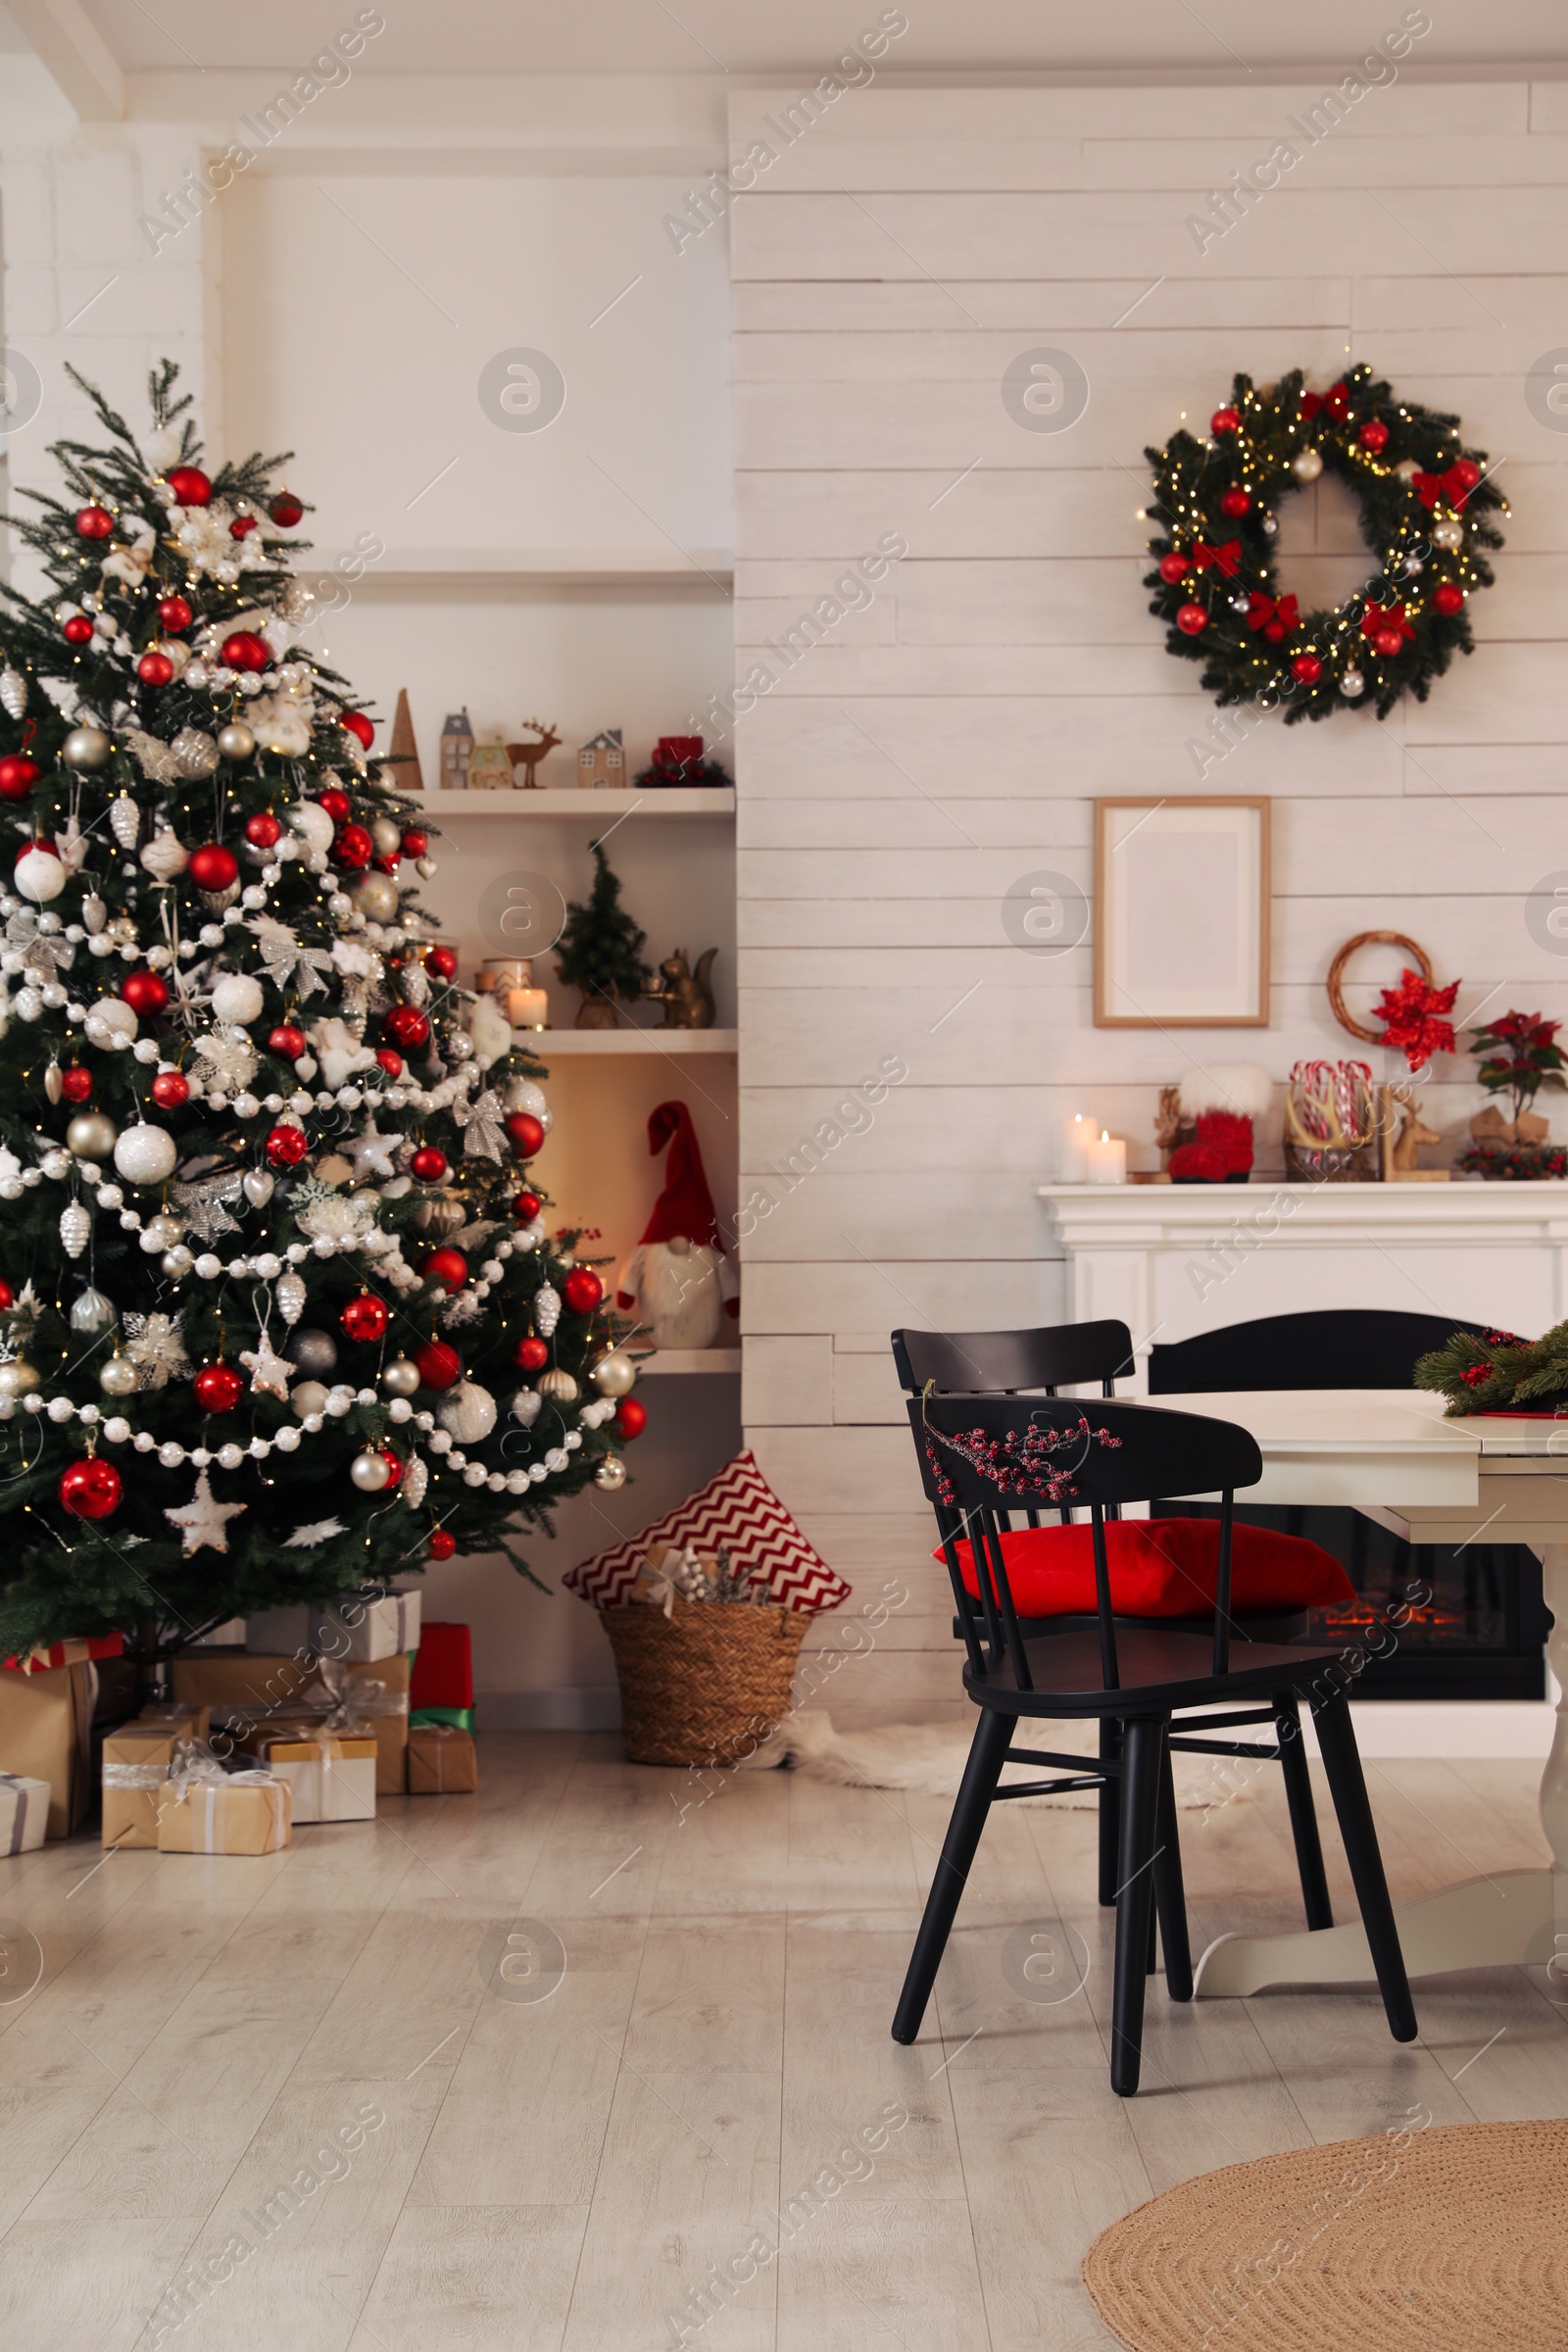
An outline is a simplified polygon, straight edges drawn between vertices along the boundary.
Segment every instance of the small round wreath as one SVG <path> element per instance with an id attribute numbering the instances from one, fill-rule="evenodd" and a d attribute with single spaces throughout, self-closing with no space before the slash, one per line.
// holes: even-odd
<path id="1" fill-rule="evenodd" d="M 1423 702 L 1457 651 L 1474 651 L 1466 600 L 1494 577 L 1480 550 L 1504 544 L 1491 517 L 1509 510 L 1486 472 L 1486 453 L 1462 447 L 1458 418 L 1396 400 L 1390 386 L 1360 364 L 1322 395 L 1306 391 L 1301 369 L 1260 389 L 1238 373 L 1229 404 L 1215 411 L 1206 441 L 1180 429 L 1163 450 L 1147 450 L 1156 485 L 1152 512 L 1167 533 L 1149 542 L 1157 564 L 1145 583 L 1155 592 L 1150 609 L 1168 624 L 1167 650 L 1205 664 L 1201 682 L 1220 704 L 1285 704 L 1287 724 L 1370 703 L 1384 718 L 1407 690 Z M 1334 610 L 1300 614 L 1295 595 L 1280 595 L 1272 547 L 1281 498 L 1317 479 L 1326 467 L 1342 476 L 1358 503 L 1362 534 L 1380 566 L 1361 591 Z"/>

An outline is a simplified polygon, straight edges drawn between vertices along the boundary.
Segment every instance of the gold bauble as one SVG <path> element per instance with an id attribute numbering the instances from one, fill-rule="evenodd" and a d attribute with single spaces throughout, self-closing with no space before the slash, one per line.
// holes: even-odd
<path id="1" fill-rule="evenodd" d="M 579 1394 L 578 1385 L 574 1377 L 561 1368 L 552 1368 L 542 1372 L 534 1385 L 538 1394 L 548 1399 L 562 1403 L 573 1401 Z"/>

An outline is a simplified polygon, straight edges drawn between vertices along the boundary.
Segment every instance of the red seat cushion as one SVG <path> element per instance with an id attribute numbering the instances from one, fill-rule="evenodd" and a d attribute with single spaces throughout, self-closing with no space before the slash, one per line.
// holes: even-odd
<path id="1" fill-rule="evenodd" d="M 1211 1610 L 1215 1599 L 1219 1531 L 1217 1519 L 1168 1518 L 1109 1522 L 1105 1528 L 1113 1608 L 1118 1614 L 1147 1617 L 1190 1617 Z M 1320 1607 L 1350 1601 L 1355 1593 L 1341 1562 L 1311 1541 L 1239 1523 L 1233 1532 L 1232 1609 L 1249 1613 Z M 1097 1607 L 1091 1525 L 1013 1530 L 1003 1537 L 1004 1556 L 1017 1615 L 1028 1618 L 1093 1613 Z M 971 1547 L 966 1540 L 956 1546 L 966 1591 L 979 1596 Z"/>

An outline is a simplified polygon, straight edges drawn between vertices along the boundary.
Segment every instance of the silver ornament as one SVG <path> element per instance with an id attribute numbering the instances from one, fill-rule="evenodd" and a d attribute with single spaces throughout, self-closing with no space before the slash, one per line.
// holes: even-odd
<path id="1" fill-rule="evenodd" d="M 1431 538 L 1434 546 L 1446 552 L 1453 552 L 1462 548 L 1464 543 L 1464 528 L 1459 522 L 1446 520 L 1436 524 L 1431 531 Z"/>
<path id="2" fill-rule="evenodd" d="M 62 1245 L 71 1259 L 78 1258 L 86 1248 L 92 1232 L 92 1217 L 81 1201 L 73 1200 L 62 1212 L 60 1220 L 60 1233 Z"/>
<path id="3" fill-rule="evenodd" d="M 158 832 L 140 851 L 140 863 L 160 883 L 170 883 L 188 866 L 189 855 L 172 830 L 166 827 Z"/>
<path id="4" fill-rule="evenodd" d="M 181 1240 L 184 1229 L 180 1219 L 167 1213 L 160 1213 L 148 1220 L 142 1230 L 141 1243 L 143 1250 L 151 1253 L 169 1249 Z"/>
<path id="5" fill-rule="evenodd" d="M 370 828 L 372 840 L 376 853 L 384 857 L 390 856 L 401 848 L 402 830 L 398 822 L 382 815 L 374 819 Z"/>
<path id="6" fill-rule="evenodd" d="M 424 1497 L 428 1485 L 428 1470 L 424 1460 L 416 1454 L 407 1464 L 400 1492 L 401 1500 L 411 1509 L 418 1508 Z"/>
<path id="7" fill-rule="evenodd" d="M 497 1408 L 493 1395 L 479 1383 L 466 1380 L 445 1395 L 436 1408 L 436 1421 L 463 1445 L 477 1444 L 491 1434 L 496 1424 Z"/>
<path id="8" fill-rule="evenodd" d="M 15 1398 L 37 1390 L 40 1385 L 40 1377 L 35 1367 L 24 1358 L 18 1357 L 7 1361 L 0 1361 L 0 1396 Z"/>
<path id="9" fill-rule="evenodd" d="M 223 760 L 236 763 L 250 758 L 255 751 L 256 739 L 250 727 L 235 720 L 220 729 L 217 738 L 217 749 Z"/>
<path id="10" fill-rule="evenodd" d="M 419 1374 L 416 1366 L 411 1359 L 400 1355 L 387 1364 L 381 1374 L 381 1386 L 388 1395 L 394 1396 L 412 1396 L 419 1388 Z"/>
<path id="11" fill-rule="evenodd" d="M 303 1311 L 307 1297 L 306 1286 L 298 1274 L 292 1271 L 282 1274 L 276 1282 L 273 1295 L 280 1314 L 286 1324 L 294 1325 Z"/>
<path id="12" fill-rule="evenodd" d="M 1364 692 L 1365 678 L 1359 670 L 1352 667 L 1343 674 L 1340 683 L 1342 693 L 1348 699 L 1357 699 Z"/>
<path id="13" fill-rule="evenodd" d="M 304 1379 L 292 1388 L 289 1397 L 290 1408 L 300 1420 L 324 1412 L 329 1393 L 321 1383 Z"/>
<path id="14" fill-rule="evenodd" d="M 95 1161 L 104 1161 L 115 1149 L 117 1131 L 112 1121 L 100 1111 L 84 1111 L 75 1115 L 69 1123 L 66 1134 L 67 1149 L 77 1158 Z"/>
<path id="15" fill-rule="evenodd" d="M 524 1428 L 531 1428 L 542 1409 L 544 1399 L 536 1391 L 525 1387 L 519 1390 L 513 1400 L 512 1411 L 514 1418 Z"/>
<path id="16" fill-rule="evenodd" d="M 593 1386 L 601 1396 L 618 1397 L 630 1393 L 637 1375 L 637 1368 L 633 1360 L 618 1349 L 606 1355 L 594 1366 L 590 1376 Z"/>
<path id="17" fill-rule="evenodd" d="M 139 837 L 141 813 L 138 804 L 128 793 L 121 793 L 110 806 L 109 815 L 110 828 L 119 847 L 128 853 L 134 850 Z"/>
<path id="18" fill-rule="evenodd" d="M 369 921 L 388 922 L 397 911 L 400 903 L 398 888 L 390 876 L 370 872 L 358 878 L 349 894 L 357 910 Z"/>
<path id="19" fill-rule="evenodd" d="M 416 862 L 416 869 L 421 879 L 432 880 L 439 871 L 438 862 L 434 859 L 427 857 L 419 858 Z"/>
<path id="20" fill-rule="evenodd" d="M 27 698 L 27 688 L 24 676 L 9 665 L 0 675 L 0 704 L 14 720 L 22 720 L 25 710 Z"/>
<path id="21" fill-rule="evenodd" d="M 552 1337 L 558 1325 L 562 1309 L 561 1298 L 547 1280 L 534 1295 L 533 1311 L 535 1330 L 540 1338 L 547 1340 Z"/>
<path id="22" fill-rule="evenodd" d="M 57 1060 L 52 1059 L 45 1073 L 44 1084 L 46 1096 L 52 1105 L 57 1105 L 63 1098 L 63 1077 Z"/>
<path id="23" fill-rule="evenodd" d="M 137 1390 L 139 1378 L 137 1366 L 126 1356 L 118 1352 L 109 1357 L 100 1369 L 99 1382 L 101 1390 L 108 1396 L 122 1397 L 129 1396 Z"/>
<path id="24" fill-rule="evenodd" d="M 1270 514 L 1264 515 L 1261 519 L 1261 528 L 1264 536 L 1271 539 L 1278 535 L 1279 525 L 1277 517 Z"/>
<path id="25" fill-rule="evenodd" d="M 115 1166 L 120 1174 L 137 1186 L 152 1186 L 166 1182 L 176 1164 L 177 1151 L 173 1137 L 166 1130 L 147 1122 L 140 1122 L 123 1130 L 114 1148 Z"/>
<path id="26" fill-rule="evenodd" d="M 1299 482 L 1308 483 L 1315 481 L 1323 473 L 1323 459 L 1316 449 L 1308 447 L 1300 451 L 1291 463 L 1292 473 Z"/>
<path id="27" fill-rule="evenodd" d="M 90 725 L 74 727 L 64 740 L 60 756 L 65 764 L 78 771 L 91 771 L 103 767 L 113 755 L 112 739 L 104 730 Z"/>
<path id="28" fill-rule="evenodd" d="M 380 1452 L 368 1449 L 356 1455 L 351 1463 L 350 1472 L 351 1481 L 361 1492 L 375 1493 L 383 1491 L 392 1479 L 391 1467 Z"/>
<path id="29" fill-rule="evenodd" d="M 579 1393 L 578 1385 L 574 1377 L 561 1368 L 555 1367 L 541 1373 L 536 1384 L 538 1394 L 547 1399 L 559 1403 L 574 1402 Z"/>
<path id="30" fill-rule="evenodd" d="M 259 1207 L 265 1206 L 271 1199 L 276 1180 L 270 1171 L 264 1169 L 247 1170 L 242 1179 L 242 1189 L 250 1204 Z"/>
<path id="31" fill-rule="evenodd" d="M 69 1319 L 72 1330 L 81 1335 L 95 1337 L 114 1327 L 118 1320 L 118 1311 L 112 1300 L 90 1285 L 81 1292 L 72 1305 Z"/>
<path id="32" fill-rule="evenodd" d="M 318 1379 L 335 1369 L 338 1358 L 336 1344 L 330 1333 L 310 1327 L 294 1331 L 283 1351 L 302 1374 Z"/>
<path id="33" fill-rule="evenodd" d="M 597 1488 L 606 1492 L 616 1492 L 624 1483 L 627 1475 L 625 1464 L 618 1456 L 607 1455 L 598 1466 L 594 1474 L 594 1482 Z"/>
<path id="34" fill-rule="evenodd" d="M 192 1252 L 182 1244 L 178 1244 L 168 1250 L 160 1260 L 162 1271 L 172 1280 L 180 1280 L 190 1273 L 195 1261 Z"/>
<path id="35" fill-rule="evenodd" d="M 219 744 L 211 737 L 195 727 L 184 727 L 176 734 L 171 747 L 173 761 L 179 775 L 197 780 L 212 774 L 219 765 L 220 757 Z"/>
<path id="36" fill-rule="evenodd" d="M 93 892 L 83 899 L 81 909 L 81 917 L 84 928 L 91 937 L 101 935 L 109 919 L 109 912 L 106 903 Z"/>

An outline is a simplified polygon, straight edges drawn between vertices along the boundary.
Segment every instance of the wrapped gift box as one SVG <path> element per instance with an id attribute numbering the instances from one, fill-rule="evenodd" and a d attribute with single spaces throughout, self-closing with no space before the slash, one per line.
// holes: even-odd
<path id="1" fill-rule="evenodd" d="M 123 1649 L 123 1634 L 115 1634 L 67 1640 L 48 1644 L 36 1645 L 24 1655 L 12 1656 L 0 1661 L 0 1670 L 32 1673 L 60 1669 L 68 1666 L 121 1656 Z"/>
<path id="2" fill-rule="evenodd" d="M 410 1793 L 474 1792 L 477 1787 L 476 1752 L 473 1740 L 468 1731 L 445 1724 L 411 1727 L 408 1751 L 408 1789 Z"/>
<path id="3" fill-rule="evenodd" d="M 0 1773 L 0 1856 L 12 1856 L 41 1847 L 46 1834 L 52 1788 L 47 1781 Z"/>
<path id="4" fill-rule="evenodd" d="M 246 1620 L 246 1647 L 255 1652 L 313 1652 L 334 1659 L 373 1662 L 418 1648 L 420 1638 L 420 1592 L 387 1592 L 377 1587 L 359 1593 L 346 1593 L 332 1606 L 290 1606 L 260 1612 Z"/>
<path id="5" fill-rule="evenodd" d="M 46 1837 L 53 1839 L 69 1837 L 86 1810 L 92 1786 L 89 1773 L 90 1729 L 97 1685 L 96 1669 L 89 1661 L 27 1672 L 0 1672 L 0 1769 L 14 1777 L 46 1781 L 51 1791 Z"/>
<path id="6" fill-rule="evenodd" d="M 253 1751 L 257 1732 L 325 1712 L 321 1677 L 289 1656 L 191 1650 L 172 1660 L 172 1673 L 175 1700 L 208 1703 L 214 1725 L 229 1733 L 237 1746 Z M 409 1722 L 410 1660 L 403 1654 L 373 1661 L 325 1662 L 332 1685 L 344 1695 L 345 1711 L 372 1726 L 377 1745 L 377 1792 L 403 1793 L 406 1786 L 406 1755 Z"/>
<path id="7" fill-rule="evenodd" d="M 471 1735 L 475 1728 L 475 1709 L 470 1707 L 428 1707 L 410 1713 L 410 1736 L 416 1728 L 437 1725 L 449 1725 Z"/>
<path id="8" fill-rule="evenodd" d="M 195 1707 L 165 1706 L 145 1710 L 142 1716 L 104 1737 L 102 1758 L 102 1843 L 107 1847 L 156 1849 L 159 1844 L 159 1818 L 167 1797 L 170 1769 L 177 1742 L 205 1740 L 210 1727 L 206 1705 Z"/>
<path id="9" fill-rule="evenodd" d="M 284 1779 L 261 1772 L 247 1772 L 210 1781 L 187 1781 L 174 1785 L 159 1816 L 157 1845 L 161 1853 L 263 1855 L 288 1846 L 291 1836 L 291 1789 Z"/>
<path id="10" fill-rule="evenodd" d="M 377 1785 L 377 1744 L 373 1736 L 290 1729 L 270 1732 L 262 1739 L 259 1749 L 269 1771 L 288 1784 L 292 1796 L 292 1818 L 299 1824 L 374 1819 Z"/>
<path id="11" fill-rule="evenodd" d="M 429 1621 L 422 1628 L 412 1683 L 411 1705 L 417 1710 L 439 1708 L 469 1708 L 474 1704 L 469 1629 L 466 1623 Z"/>

